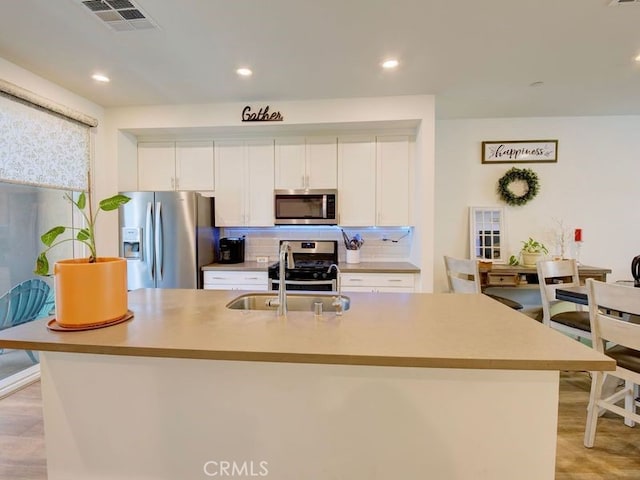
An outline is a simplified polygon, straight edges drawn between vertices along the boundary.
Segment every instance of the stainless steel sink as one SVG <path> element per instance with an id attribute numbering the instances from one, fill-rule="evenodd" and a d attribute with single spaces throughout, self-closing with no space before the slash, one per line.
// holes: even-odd
<path id="1" fill-rule="evenodd" d="M 335 312 L 337 307 L 332 304 L 338 295 L 316 294 L 306 294 L 287 293 L 287 305 L 289 311 L 304 311 L 315 312 L 315 303 L 322 303 L 322 312 Z M 277 293 L 252 293 L 239 296 L 227 304 L 225 308 L 241 310 L 276 310 Z M 342 307 L 342 311 L 348 310 L 350 306 L 350 298 L 343 295 L 341 298 Z"/>

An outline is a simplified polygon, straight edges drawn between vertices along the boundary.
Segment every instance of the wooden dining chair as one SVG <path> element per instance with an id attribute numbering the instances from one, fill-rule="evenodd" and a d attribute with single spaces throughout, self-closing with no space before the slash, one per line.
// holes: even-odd
<path id="1" fill-rule="evenodd" d="M 594 349 L 616 360 L 616 369 L 612 372 L 592 372 L 592 381 L 584 439 L 584 445 L 589 448 L 594 446 L 598 418 L 603 411 L 608 410 L 625 418 L 625 424 L 631 426 L 640 421 L 640 415 L 636 414 L 635 387 L 640 384 L 640 325 L 626 320 L 630 316 L 621 314 L 640 315 L 640 288 L 603 282 L 592 279 L 586 279 L 592 337 L 592 344 Z M 615 377 L 624 381 L 624 387 L 612 393 L 603 393 L 603 384 L 608 376 Z M 624 399 L 624 408 L 615 404 Z"/>
<path id="2" fill-rule="evenodd" d="M 540 290 L 543 315 L 543 324 L 579 339 L 582 338 L 591 339 L 591 329 L 588 311 L 577 311 L 578 306 L 574 304 L 571 310 L 552 314 L 552 307 L 560 303 L 556 298 L 556 290 L 561 287 L 579 286 L 580 282 L 577 263 L 573 258 L 564 260 L 545 260 L 537 262 L 537 271 Z"/>
<path id="3" fill-rule="evenodd" d="M 444 256 L 445 267 L 446 271 L 449 289 L 450 293 L 482 293 L 478 261 L 473 259 L 460 259 L 448 256 Z M 510 307 L 519 311 L 524 307 L 519 303 L 507 298 L 494 295 L 485 295 Z"/>

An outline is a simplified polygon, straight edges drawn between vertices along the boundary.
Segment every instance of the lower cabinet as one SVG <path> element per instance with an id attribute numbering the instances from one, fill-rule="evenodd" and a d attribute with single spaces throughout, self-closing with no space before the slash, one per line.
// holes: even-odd
<path id="1" fill-rule="evenodd" d="M 230 271 L 218 270 L 212 271 L 203 271 L 203 288 L 214 290 L 237 290 L 264 291 L 268 290 L 268 272 L 244 271 Z"/>
<path id="2" fill-rule="evenodd" d="M 341 287 L 343 292 L 383 292 L 410 293 L 415 291 L 415 275 L 411 273 L 395 273 L 391 274 L 381 273 L 341 273 Z"/>

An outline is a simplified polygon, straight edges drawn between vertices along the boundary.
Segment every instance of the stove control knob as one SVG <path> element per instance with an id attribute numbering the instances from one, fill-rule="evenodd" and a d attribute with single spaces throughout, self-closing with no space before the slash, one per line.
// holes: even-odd
<path id="1" fill-rule="evenodd" d="M 325 271 L 322 275 L 322 278 L 325 279 L 327 278 L 327 274 Z"/>
<path id="2" fill-rule="evenodd" d="M 318 272 L 314 272 L 313 274 L 313 278 L 318 278 L 319 274 Z"/>

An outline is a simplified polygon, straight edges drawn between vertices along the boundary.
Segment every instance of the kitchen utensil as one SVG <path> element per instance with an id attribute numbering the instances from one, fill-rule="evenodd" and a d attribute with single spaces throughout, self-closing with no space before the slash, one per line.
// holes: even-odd
<path id="1" fill-rule="evenodd" d="M 349 249 L 350 249 L 350 240 L 346 233 L 345 233 L 343 229 L 341 229 L 342 234 L 344 243 L 346 248 Z"/>

